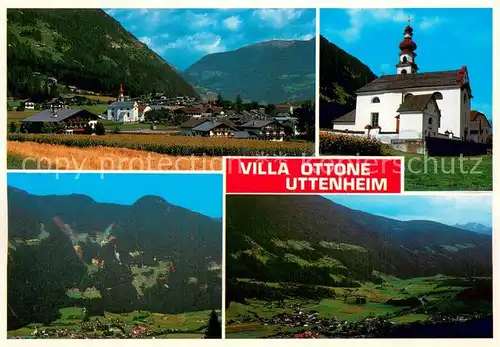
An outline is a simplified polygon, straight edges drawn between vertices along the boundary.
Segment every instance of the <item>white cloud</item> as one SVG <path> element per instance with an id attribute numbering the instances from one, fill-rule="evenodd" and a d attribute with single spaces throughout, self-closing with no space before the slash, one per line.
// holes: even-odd
<path id="1" fill-rule="evenodd" d="M 352 42 L 358 40 L 361 36 L 362 30 L 371 25 L 376 25 L 382 22 L 390 22 L 403 23 L 408 20 L 408 13 L 403 10 L 395 9 L 373 9 L 369 10 L 355 9 L 346 10 L 349 17 L 349 27 L 338 31 L 337 34 L 341 36 L 346 42 Z"/>
<path id="2" fill-rule="evenodd" d="M 223 25 L 224 23 L 225 27 L 231 30 L 238 30 L 242 22 L 239 16 L 232 16 L 223 20 Z"/>
<path id="3" fill-rule="evenodd" d="M 189 46 L 190 44 L 196 50 L 209 54 L 210 53 L 214 53 L 223 51 L 227 48 L 222 44 L 222 40 L 221 36 L 210 33 L 203 32 L 201 33 L 197 33 L 193 35 L 188 37 Z"/>
<path id="4" fill-rule="evenodd" d="M 154 11 L 150 18 L 153 23 L 156 24 L 160 21 L 161 17 L 161 13 L 159 11 L 155 11 L 155 13 Z"/>
<path id="5" fill-rule="evenodd" d="M 184 36 L 179 38 L 178 39 L 163 46 L 163 50 L 170 49 L 181 48 L 185 48 L 191 50 L 202 52 L 206 54 L 221 52 L 226 50 L 226 48 L 222 42 L 221 36 L 212 33 L 206 32 L 200 32 L 193 35 Z"/>
<path id="6" fill-rule="evenodd" d="M 142 15 L 144 15 L 148 13 L 150 11 L 147 9 L 141 9 L 139 13 Z"/>
<path id="7" fill-rule="evenodd" d="M 442 24 L 444 20 L 442 17 L 434 16 L 436 17 L 422 17 L 422 18 L 419 22 L 419 28 L 422 30 L 430 30 L 437 26 L 438 25 Z"/>
<path id="8" fill-rule="evenodd" d="M 308 33 L 310 34 L 305 34 L 298 37 L 298 40 L 302 40 L 307 41 L 312 39 L 316 36 L 315 33 Z"/>
<path id="9" fill-rule="evenodd" d="M 297 9 L 259 9 L 254 11 L 253 15 L 257 16 L 260 20 L 276 28 L 283 28 L 289 23 L 295 20 L 300 18 L 302 16 L 303 10 Z"/>
<path id="10" fill-rule="evenodd" d="M 207 13 L 198 13 L 188 12 L 186 16 L 186 20 L 191 28 L 202 28 L 215 25 L 217 22 L 216 18 L 212 15 Z"/>
<path id="11" fill-rule="evenodd" d="M 149 46 L 150 45 L 152 44 L 152 38 L 150 37 L 143 37 L 139 38 L 139 40 L 140 41 L 145 44 Z"/>

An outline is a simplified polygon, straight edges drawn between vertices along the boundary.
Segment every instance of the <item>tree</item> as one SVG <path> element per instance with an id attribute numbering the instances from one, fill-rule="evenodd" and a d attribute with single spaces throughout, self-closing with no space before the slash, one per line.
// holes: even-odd
<path id="1" fill-rule="evenodd" d="M 94 132 L 93 131 L 91 124 L 87 123 L 86 125 L 85 123 L 84 130 L 84 134 L 90 135 Z"/>
<path id="2" fill-rule="evenodd" d="M 12 121 L 11 120 L 9 129 L 10 133 L 14 133 L 18 132 L 18 124 L 16 122 Z"/>
<path id="3" fill-rule="evenodd" d="M 219 93 L 217 97 L 217 105 L 220 106 L 221 106 L 224 101 L 223 97 L 221 93 Z"/>
<path id="4" fill-rule="evenodd" d="M 95 131 L 96 135 L 105 135 L 106 131 L 105 132 L 105 128 L 102 122 L 97 122 L 97 124 L 95 126 Z"/>
<path id="5" fill-rule="evenodd" d="M 276 108 L 276 106 L 272 104 L 268 104 L 265 108 L 265 110 L 266 114 L 270 115 L 274 115 Z"/>
<path id="6" fill-rule="evenodd" d="M 215 311 L 216 310 L 213 310 L 210 315 L 207 328 L 205 334 L 205 338 L 214 338 L 221 339 L 222 337 L 222 331 L 221 324 Z"/>
<path id="7" fill-rule="evenodd" d="M 235 105 L 235 109 L 236 113 L 240 113 L 242 109 L 243 104 L 241 96 L 238 94 L 236 98 Z"/>

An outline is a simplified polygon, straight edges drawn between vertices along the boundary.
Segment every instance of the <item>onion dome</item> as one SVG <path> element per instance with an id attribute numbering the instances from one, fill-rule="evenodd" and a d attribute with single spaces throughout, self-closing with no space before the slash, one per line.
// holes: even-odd
<path id="1" fill-rule="evenodd" d="M 403 51 L 407 50 L 412 51 L 416 50 L 417 49 L 417 45 L 416 44 L 412 39 L 411 37 L 405 37 L 401 42 L 399 45 L 400 50 Z"/>
<path id="2" fill-rule="evenodd" d="M 413 34 L 413 28 L 409 25 L 407 25 L 404 31 L 405 34 L 411 34 L 409 35 Z"/>

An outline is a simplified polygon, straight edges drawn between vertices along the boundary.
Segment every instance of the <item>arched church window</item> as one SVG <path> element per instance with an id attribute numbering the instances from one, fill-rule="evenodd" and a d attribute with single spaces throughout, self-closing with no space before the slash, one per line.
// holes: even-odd
<path id="1" fill-rule="evenodd" d="M 403 73 L 403 75 L 407 74 L 406 68 L 405 70 L 404 68 L 401 72 L 402 75 Z"/>
<path id="2" fill-rule="evenodd" d="M 407 63 L 407 58 L 405 55 L 402 59 L 403 64 L 404 63 Z"/>
<path id="3" fill-rule="evenodd" d="M 378 97 L 374 97 L 371 102 L 372 103 L 380 103 L 380 99 Z"/>
<path id="4" fill-rule="evenodd" d="M 409 93 L 404 96 L 404 100 L 406 100 L 410 97 L 414 95 L 410 93 Z"/>
<path id="5" fill-rule="evenodd" d="M 439 92 L 436 92 L 433 94 L 435 99 L 437 100 L 441 100 L 443 99 L 443 95 Z"/>
<path id="6" fill-rule="evenodd" d="M 429 125 L 432 125 L 433 120 L 432 117 L 429 117 L 428 122 Z"/>

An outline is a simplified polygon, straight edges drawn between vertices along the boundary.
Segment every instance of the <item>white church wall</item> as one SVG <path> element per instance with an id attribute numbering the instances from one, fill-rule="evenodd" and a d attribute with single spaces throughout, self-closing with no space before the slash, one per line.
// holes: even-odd
<path id="1" fill-rule="evenodd" d="M 356 107 L 356 125 L 355 130 L 362 131 L 367 124 L 371 124 L 371 117 L 372 113 L 379 113 L 379 124 L 383 132 L 396 132 L 396 119 L 397 113 L 396 111 L 401 103 L 401 93 L 377 93 L 379 94 L 359 95 L 357 96 Z M 381 103 L 372 103 L 373 97 L 378 97 Z"/>
<path id="2" fill-rule="evenodd" d="M 415 95 L 428 94 L 438 92 L 442 93 L 443 99 L 441 100 L 437 100 L 438 107 L 440 108 L 441 114 L 441 123 L 439 129 L 439 133 L 445 133 L 446 131 L 453 132 L 457 136 L 463 131 L 461 125 L 461 107 L 462 103 L 461 98 L 461 92 L 459 88 L 453 89 L 434 89 L 411 91 L 407 92 Z"/>
<path id="3" fill-rule="evenodd" d="M 338 124 L 333 124 L 333 130 L 346 131 L 344 130 L 351 131 L 355 131 L 356 129 L 356 125 L 353 123 L 342 123 Z"/>
<path id="4" fill-rule="evenodd" d="M 405 113 L 400 115 L 400 120 L 399 139 L 421 139 L 423 136 L 423 118 L 424 118 L 422 113 Z"/>

